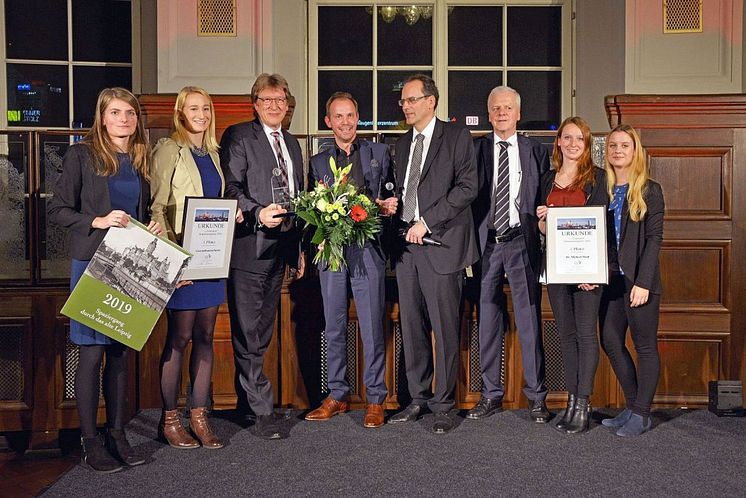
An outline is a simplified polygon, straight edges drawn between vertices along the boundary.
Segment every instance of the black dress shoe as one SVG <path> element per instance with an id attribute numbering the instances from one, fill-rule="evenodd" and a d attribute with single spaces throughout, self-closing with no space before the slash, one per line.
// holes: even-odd
<path id="1" fill-rule="evenodd" d="M 502 411 L 502 399 L 490 399 L 482 396 L 477 404 L 467 413 L 466 418 L 474 420 L 482 419 L 488 417 L 494 413 L 498 413 Z"/>
<path id="2" fill-rule="evenodd" d="M 431 431 L 436 434 L 445 434 L 449 432 L 453 429 L 455 425 L 454 420 L 450 417 L 448 413 L 436 413 L 434 418 L 434 422 Z"/>
<path id="3" fill-rule="evenodd" d="M 420 418 L 424 413 L 426 409 L 425 407 L 420 405 L 414 404 L 410 404 L 409 406 L 400 412 L 392 416 L 388 421 L 389 424 L 392 424 L 408 422 L 413 422 Z"/>
<path id="4" fill-rule="evenodd" d="M 530 400 L 528 409 L 531 420 L 537 423 L 544 423 L 548 422 L 551 415 L 544 400 Z"/>
<path id="5" fill-rule="evenodd" d="M 269 440 L 282 439 L 286 437 L 281 430 L 275 419 L 274 415 L 258 415 L 252 430 L 255 435 L 263 439 Z"/>

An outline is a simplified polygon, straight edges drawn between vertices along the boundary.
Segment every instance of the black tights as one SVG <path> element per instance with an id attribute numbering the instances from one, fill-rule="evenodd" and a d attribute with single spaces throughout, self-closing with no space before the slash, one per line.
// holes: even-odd
<path id="1" fill-rule="evenodd" d="M 165 410 L 173 410 L 177 408 L 178 389 L 185 350 L 191 339 L 192 345 L 190 359 L 189 370 L 192 389 L 192 407 L 203 407 L 207 405 L 210 387 L 213 361 L 213 351 L 212 347 L 214 328 L 217 316 L 218 306 L 195 310 L 168 310 L 168 334 L 160 363 L 161 387 L 162 402 Z"/>
<path id="2" fill-rule="evenodd" d="M 602 291 L 601 286 L 589 291 L 580 290 L 577 285 L 555 284 L 548 286 L 548 292 L 559 335 L 564 368 L 566 387 L 568 393 L 580 397 L 587 398 L 591 396 L 599 357 L 599 352 L 597 334 L 597 327 L 599 307 Z"/>
<path id="3" fill-rule="evenodd" d="M 106 357 L 103 381 L 103 386 L 107 420 L 107 426 L 113 429 L 122 430 L 124 423 L 125 409 L 127 394 L 127 347 L 117 343 L 109 345 L 80 345 L 79 362 L 75 378 L 75 393 L 81 428 L 81 433 L 84 438 L 91 438 L 97 435 L 96 422 L 99 399 L 99 375 L 104 352 Z"/>
<path id="4" fill-rule="evenodd" d="M 659 320 L 660 295 L 651 293 L 646 304 L 633 308 L 629 306 L 631 286 L 622 275 L 614 275 L 609 285 L 604 291 L 600 309 L 601 335 L 602 345 L 624 392 L 627 408 L 644 417 L 649 416 L 652 403 L 656 390 L 660 372 L 660 362 L 657 344 L 657 332 Z M 628 325 L 637 355 L 637 368 L 625 343 Z"/>

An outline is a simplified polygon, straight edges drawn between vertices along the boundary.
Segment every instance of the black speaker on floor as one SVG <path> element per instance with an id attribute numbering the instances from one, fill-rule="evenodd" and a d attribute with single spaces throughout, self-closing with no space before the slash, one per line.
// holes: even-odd
<path id="1" fill-rule="evenodd" d="M 719 416 L 744 416 L 743 397 L 743 386 L 740 380 L 733 381 L 729 380 L 720 380 L 718 381 L 710 381 L 708 385 L 708 410 Z"/>

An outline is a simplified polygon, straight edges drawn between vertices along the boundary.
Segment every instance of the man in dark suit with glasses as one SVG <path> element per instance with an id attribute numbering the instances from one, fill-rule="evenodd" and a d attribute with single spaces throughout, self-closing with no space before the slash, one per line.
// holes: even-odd
<path id="1" fill-rule="evenodd" d="M 239 403 L 245 401 L 258 417 L 252 431 L 263 439 L 279 439 L 285 437 L 273 414 L 273 397 L 272 386 L 263 371 L 264 356 L 271 339 L 286 264 L 298 269 L 296 275 L 299 279 L 304 270 L 304 257 L 299 251 L 299 232 L 292 220 L 281 216 L 287 212 L 289 199 L 304 188 L 303 161 L 299 141 L 280 126 L 288 109 L 289 91 L 287 81 L 281 75 L 264 73 L 259 76 L 253 86 L 252 93 L 257 119 L 228 127 L 221 138 L 220 157 L 226 183 L 225 196 L 238 199 L 239 214 L 232 253 L 228 286 L 228 301 L 236 369 L 236 387 Z"/>
<path id="2" fill-rule="evenodd" d="M 454 428 L 454 421 L 449 413 L 455 403 L 455 390 L 458 372 L 460 317 L 459 309 L 465 268 L 479 259 L 470 206 L 477 193 L 477 173 L 471 136 L 464 127 L 438 120 L 435 116 L 439 95 L 434 81 L 427 75 L 414 75 L 407 80 L 402 89 L 400 104 L 408 124 L 413 127 L 396 144 L 395 169 L 402 192 L 401 220 L 406 226 L 402 243 L 406 243 L 396 269 L 402 334 L 408 387 L 412 400 L 410 405 L 390 419 L 390 424 L 415 421 L 428 409 L 435 414 L 432 431 L 437 434 L 446 434 Z M 431 328 L 435 338 L 435 359 L 433 363 Z M 432 389 L 433 373 L 436 385 Z"/>

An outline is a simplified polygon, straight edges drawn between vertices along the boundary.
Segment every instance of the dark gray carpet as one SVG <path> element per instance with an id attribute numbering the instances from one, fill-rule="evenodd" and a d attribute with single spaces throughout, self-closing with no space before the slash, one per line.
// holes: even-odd
<path id="1" fill-rule="evenodd" d="M 438 436 L 428 433 L 431 415 L 415 423 L 372 430 L 361 427 L 363 411 L 355 411 L 326 422 L 302 422 L 300 413 L 288 413 L 285 422 L 292 437 L 279 441 L 262 441 L 231 419 L 228 411 L 212 416 L 217 432 L 230 443 L 222 450 L 174 450 L 154 440 L 159 411 L 149 410 L 140 413 L 128 426 L 131 443 L 150 456 L 147 464 L 114 474 L 102 476 L 78 466 L 60 478 L 43 496 L 131 496 L 135 497 L 186 496 L 468 496 L 534 496 L 549 495 L 604 496 L 746 496 L 746 419 L 719 418 L 706 411 L 655 411 L 655 429 L 637 438 L 619 438 L 599 423 L 603 412 L 597 412 L 591 432 L 573 437 L 559 433 L 548 426 L 530 423 L 525 411 L 507 411 L 480 422 L 458 418 L 459 425 L 451 434 Z"/>

